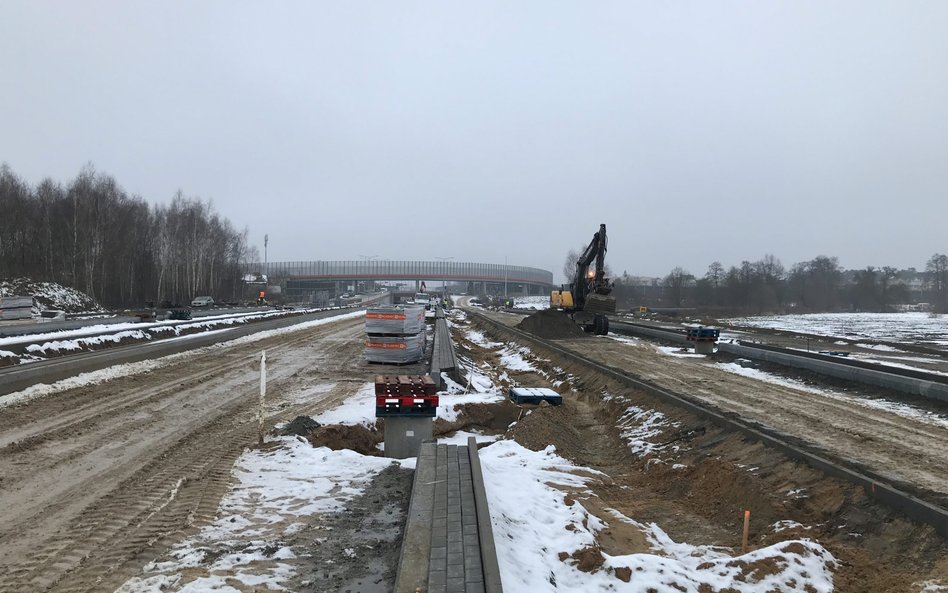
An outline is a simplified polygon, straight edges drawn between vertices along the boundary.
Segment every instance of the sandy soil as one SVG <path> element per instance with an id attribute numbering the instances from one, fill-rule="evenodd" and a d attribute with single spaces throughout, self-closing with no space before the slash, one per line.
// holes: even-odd
<path id="1" fill-rule="evenodd" d="M 918 525 L 867 499 L 861 489 L 828 477 L 757 443 L 745 439 L 621 385 L 548 352 L 537 352 L 541 373 L 510 373 L 510 382 L 549 387 L 551 377 L 570 379 L 559 391 L 570 394 L 562 407 L 538 407 L 519 421 L 508 436 L 535 450 L 554 443 L 559 453 L 578 463 L 605 473 L 592 482 L 592 493 L 574 493 L 586 507 L 609 523 L 608 509 L 614 508 L 642 522 L 656 522 L 678 541 L 734 548 L 739 545 L 741 510 L 752 510 L 751 540 L 756 547 L 802 536 L 817 539 L 841 561 L 835 577 L 836 590 L 842 593 L 922 591 L 928 579 L 948 579 L 948 545 L 930 527 Z M 672 390 L 707 399 L 717 405 L 821 443 L 879 471 L 889 471 L 906 480 L 921 480 L 936 493 L 944 493 L 945 433 L 885 414 L 819 401 L 819 397 L 716 371 L 697 359 L 678 358 L 598 337 L 557 342 L 608 364 L 645 377 Z M 664 413 L 665 422 L 649 440 L 661 445 L 647 454 L 633 454 L 621 433 L 638 425 L 622 418 L 629 406 Z M 640 533 L 613 522 L 598 544 L 609 553 L 632 553 L 646 550 Z M 496 354 L 462 340 L 465 355 L 496 364 Z M 779 521 L 794 521 L 800 526 L 780 530 L 773 526 Z M 509 326 L 523 317 L 502 315 Z"/>
<path id="2" fill-rule="evenodd" d="M 200 351 L 173 365 L 91 387 L 75 389 L 0 412 L 0 591 L 111 591 L 166 545 L 211 519 L 229 485 L 231 465 L 243 449 L 257 441 L 256 411 L 259 385 L 259 351 L 268 350 L 268 425 L 324 410 L 352 395 L 372 374 L 361 358 L 361 320 L 350 320 L 283 335 L 240 346 Z M 306 393 L 315 383 L 335 385 L 312 398 Z"/>
<path id="3" fill-rule="evenodd" d="M 361 322 L 356 319 L 198 356 L 152 372 L 62 394 L 0 412 L 0 591 L 111 591 L 145 563 L 213 518 L 229 485 L 231 465 L 243 449 L 256 441 L 255 409 L 259 350 L 267 348 L 270 376 L 269 424 L 328 409 L 354 393 L 376 370 L 361 361 Z M 948 579 L 948 545 L 928 527 L 916 525 L 868 500 L 862 491 L 657 401 L 545 352 L 534 362 L 541 372 L 500 372 L 497 353 L 461 339 L 461 354 L 499 367 L 491 374 L 495 383 L 549 386 L 552 380 L 566 380 L 559 390 L 568 396 L 563 406 L 517 407 L 509 403 L 468 406 L 455 423 L 436 423 L 436 434 L 463 428 L 504 434 L 535 450 L 554 444 L 561 455 L 599 471 L 587 492 L 567 492 L 611 526 L 599 535 L 598 546 L 612 554 L 648 551 L 640 531 L 609 519 L 612 508 L 643 522 L 655 522 L 678 541 L 735 548 L 739 543 L 741 510 L 752 509 L 751 545 L 762 546 L 802 536 L 817 539 L 841 561 L 835 579 L 838 593 L 921 591 L 926 579 Z M 710 398 L 768 422 L 809 423 L 827 419 L 815 432 L 826 432 L 827 446 L 849 446 L 852 459 L 882 465 L 889 456 L 916 454 L 904 479 L 928 479 L 933 489 L 943 480 L 943 452 L 914 450 L 928 436 L 889 418 L 852 419 L 862 411 L 831 405 L 813 412 L 815 394 L 773 392 L 771 386 L 749 380 L 727 387 L 742 377 L 714 373 L 694 359 L 678 359 L 601 338 L 585 337 L 563 343 L 696 397 Z M 410 472 L 386 469 L 343 513 L 313 518 L 291 543 L 301 553 L 300 571 L 287 586 L 298 591 L 346 590 L 387 591 L 393 581 L 399 541 L 410 489 Z M 647 455 L 633 453 L 622 433 L 637 426 L 624 415 L 630 406 L 662 412 L 667 420 L 650 440 L 661 445 Z M 342 433 L 336 445 L 371 447 L 378 435 Z M 320 562 L 348 549 L 359 550 L 358 562 L 335 564 Z M 858 431 L 885 430 L 894 443 L 874 443 Z M 778 532 L 772 525 L 789 519 L 801 525 Z M 861 446 L 881 451 L 876 459 L 861 453 Z M 923 459 L 940 465 L 925 469 Z M 313 385 L 334 385 L 314 392 Z M 511 326 L 523 316 L 510 316 Z"/>
<path id="4" fill-rule="evenodd" d="M 948 429 L 898 415 L 890 411 L 856 406 L 852 401 L 835 399 L 810 392 L 768 383 L 720 370 L 711 359 L 680 357 L 657 351 L 647 341 L 639 341 L 639 345 L 618 342 L 607 338 L 558 340 L 559 345 L 676 393 L 700 399 L 720 409 L 792 436 L 885 477 L 913 492 L 917 491 L 942 504 L 948 503 Z M 510 315 L 492 314 L 492 318 L 511 324 L 519 318 Z"/>

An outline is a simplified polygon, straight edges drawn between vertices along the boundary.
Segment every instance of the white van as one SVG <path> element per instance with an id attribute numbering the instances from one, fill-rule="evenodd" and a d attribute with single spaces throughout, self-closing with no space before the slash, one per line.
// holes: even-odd
<path id="1" fill-rule="evenodd" d="M 413 300 L 415 304 L 422 305 L 424 306 L 426 310 L 430 310 L 431 306 L 431 301 L 429 293 L 416 293 Z"/>

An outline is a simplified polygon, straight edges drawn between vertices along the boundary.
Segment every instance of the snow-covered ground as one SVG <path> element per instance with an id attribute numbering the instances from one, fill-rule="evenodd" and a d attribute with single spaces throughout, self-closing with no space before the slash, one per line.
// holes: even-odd
<path id="1" fill-rule="evenodd" d="M 763 593 L 771 591 L 805 591 L 828 593 L 833 590 L 832 570 L 837 562 L 827 550 L 811 540 L 791 540 L 736 556 L 722 549 L 675 542 L 655 523 L 643 524 L 612 509 L 611 521 L 627 523 L 640 530 L 651 548 L 648 552 L 613 556 L 603 552 L 602 568 L 593 572 L 582 572 L 572 555 L 596 544 L 598 534 L 609 527 L 607 523 L 586 511 L 582 504 L 590 474 L 588 468 L 577 467 L 558 455 L 552 446 L 535 453 L 512 441 L 504 440 L 479 449 L 504 590 L 510 593 L 556 593 L 560 591 L 607 592 L 681 591 L 686 592 L 729 590 L 744 593 Z M 773 566 L 766 571 L 753 571 L 754 562 Z M 629 583 L 619 579 L 617 574 L 624 572 L 632 577 Z M 565 495 L 564 490 L 579 494 Z"/>
<path id="2" fill-rule="evenodd" d="M 948 346 L 948 315 L 943 315 L 915 312 L 899 313 L 846 313 L 790 315 L 730 318 L 722 321 L 731 325 L 749 327 L 789 331 L 854 340 L 872 340 L 909 343 L 926 343 Z"/>
<path id="3" fill-rule="evenodd" d="M 200 317 L 189 321 L 167 320 L 143 323 L 135 322 L 87 325 L 79 328 L 15 336 L 0 337 L 0 346 L 27 343 L 39 346 L 48 341 L 52 342 L 81 344 L 81 339 L 87 336 L 99 337 L 103 334 L 118 334 L 124 332 L 142 332 L 146 330 L 154 332 L 165 332 L 178 334 L 183 330 L 218 328 L 241 324 L 270 317 L 279 317 L 287 314 L 282 311 L 274 310 L 249 313 L 230 313 Z M 298 313 L 312 313 L 326 309 L 300 309 Z"/>
<path id="4" fill-rule="evenodd" d="M 549 294 L 544 296 L 539 296 L 517 297 L 514 300 L 514 308 L 519 309 L 527 309 L 540 310 L 549 308 L 550 302 Z"/>
<path id="5" fill-rule="evenodd" d="M 853 406 L 875 409 L 884 410 L 899 416 L 948 429 L 948 417 L 928 410 L 918 408 L 906 403 L 882 399 L 862 398 L 811 386 L 797 380 L 784 377 L 756 369 L 743 367 L 736 363 L 718 363 L 716 367 L 727 372 L 752 378 L 760 381 L 791 388 L 839 401 L 843 401 Z"/>
<path id="6" fill-rule="evenodd" d="M 162 321 L 147 323 L 136 323 L 97 324 L 75 329 L 0 338 L 0 346 L 14 347 L 28 344 L 22 354 L 18 355 L 13 352 L 0 349 L 0 358 L 15 358 L 17 363 L 23 364 L 46 359 L 51 355 L 55 355 L 93 350 L 106 343 L 121 344 L 132 342 L 144 342 L 158 338 L 168 341 L 178 339 L 189 339 L 199 334 L 203 336 L 224 331 L 232 327 L 264 319 L 281 317 L 286 314 L 281 311 L 262 311 L 250 313 L 233 313 L 202 317 L 192 321 Z M 328 310 L 328 309 L 301 309 L 298 313 L 308 313 Z"/>
<path id="7" fill-rule="evenodd" d="M 364 311 L 355 311 L 306 322 L 282 328 L 260 332 L 247 336 L 201 348 L 146 361 L 111 366 L 101 370 L 84 373 L 49 384 L 38 383 L 20 391 L 0 396 L 0 408 L 37 398 L 54 395 L 70 389 L 102 383 L 116 378 L 144 373 L 193 356 L 201 356 L 218 349 L 252 342 L 278 335 L 302 330 L 345 319 L 355 318 L 364 315 Z M 185 340 L 201 335 L 207 335 L 207 332 L 170 339 Z"/>
<path id="8" fill-rule="evenodd" d="M 28 278 L 16 278 L 11 280 L 0 280 L 0 296 L 32 296 L 42 308 L 47 309 L 59 310 L 72 313 L 89 312 L 99 312 L 103 311 L 102 307 L 93 299 L 80 291 L 50 282 L 35 282 Z M 41 309 L 37 309 L 33 312 L 38 314 Z"/>
<path id="9" fill-rule="evenodd" d="M 585 497 L 593 496 L 587 485 L 599 472 L 574 465 L 556 454 L 554 446 L 535 453 L 510 440 L 498 440 L 480 450 L 481 459 L 503 583 L 507 593 L 574 591 L 597 592 L 684 591 L 694 593 L 727 588 L 744 593 L 763 593 L 771 590 L 830 592 L 835 561 L 830 553 L 810 539 L 787 541 L 736 557 L 724 549 L 674 542 L 657 524 L 643 524 L 612 509 L 606 521 L 589 513 L 582 504 Z M 255 587 L 283 590 L 307 550 L 292 548 L 285 543 L 308 519 L 342 509 L 382 470 L 395 462 L 413 468 L 414 460 L 399 461 L 314 447 L 300 438 L 272 438 L 270 450 L 248 450 L 238 459 L 233 471 L 236 484 L 220 505 L 216 521 L 145 567 L 141 575 L 126 582 L 117 593 L 141 593 L 251 590 Z M 602 565 L 592 572 L 582 571 L 573 555 L 596 544 L 598 536 L 611 522 L 623 522 L 640 530 L 650 549 L 640 553 L 611 556 L 603 552 Z M 338 407 L 315 418 L 321 423 L 374 424 L 372 384 L 368 383 Z M 470 401 L 489 401 L 497 394 L 443 395 L 445 411 L 456 413 L 455 406 Z M 445 442 L 464 443 L 469 435 L 487 443 L 495 438 L 460 432 Z M 754 571 L 755 562 L 769 565 L 768 571 Z M 646 443 L 649 435 L 642 432 L 637 438 Z M 623 575 L 633 575 L 629 582 L 618 578 Z"/>
<path id="10" fill-rule="evenodd" d="M 198 534 L 175 545 L 169 553 L 145 566 L 142 575 L 128 580 L 116 593 L 160 593 L 164 592 L 195 593 L 208 591 L 235 592 L 243 590 L 285 590 L 284 584 L 294 573 L 293 562 L 301 551 L 287 547 L 283 541 L 300 529 L 306 519 L 321 514 L 342 510 L 346 503 L 362 493 L 366 485 L 382 470 L 399 461 L 378 457 L 367 456 L 348 450 L 334 451 L 325 447 L 315 448 L 303 438 L 281 437 L 271 440 L 280 444 L 272 450 L 246 450 L 232 469 L 236 484 L 220 503 L 217 519 Z M 403 464 L 412 468 L 414 459 Z"/>

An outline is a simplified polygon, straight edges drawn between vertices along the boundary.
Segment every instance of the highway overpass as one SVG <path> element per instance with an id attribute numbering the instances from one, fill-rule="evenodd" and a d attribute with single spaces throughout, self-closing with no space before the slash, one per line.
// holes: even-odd
<path id="1" fill-rule="evenodd" d="M 419 288 L 423 281 L 430 290 L 440 290 L 441 284 L 461 285 L 463 291 L 475 294 L 505 294 L 514 295 L 538 295 L 548 293 L 553 284 L 553 272 L 528 266 L 449 261 L 360 260 L 356 261 L 314 261 L 270 262 L 266 264 L 255 264 L 251 269 L 267 273 L 271 284 L 280 282 L 288 302 L 312 302 L 322 296 L 333 297 L 348 290 L 348 286 L 363 285 L 362 290 L 371 290 L 377 283 L 414 282 Z"/>

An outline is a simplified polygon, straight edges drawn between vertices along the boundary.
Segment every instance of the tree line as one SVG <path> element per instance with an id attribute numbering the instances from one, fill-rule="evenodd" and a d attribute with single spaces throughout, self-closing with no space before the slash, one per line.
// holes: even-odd
<path id="1" fill-rule="evenodd" d="M 883 312 L 896 310 L 899 305 L 922 301 L 927 302 L 935 312 L 948 312 L 948 255 L 936 253 L 927 261 L 925 270 L 870 266 L 863 269 L 846 270 L 841 267 L 837 258 L 821 255 L 811 260 L 794 264 L 788 271 L 776 256 L 769 254 L 754 262 L 744 261 L 739 265 L 726 268 L 718 261 L 711 263 L 702 277 L 697 276 L 678 266 L 662 278 L 646 282 L 624 274 L 616 279 L 615 292 L 620 303 L 632 306 L 643 304 L 654 306 L 723 309 L 744 313 L 862 311 Z"/>
<path id="2" fill-rule="evenodd" d="M 91 164 L 84 167 L 74 179 L 64 185 L 48 177 L 33 187 L 21 179 L 4 163 L 0 168 L 0 278 L 30 277 L 34 280 L 56 282 L 82 291 L 108 307 L 139 306 L 147 302 L 187 303 L 196 295 L 207 294 L 216 298 L 236 300 L 240 292 L 241 264 L 257 259 L 256 249 L 248 244 L 248 230 L 238 231 L 215 211 L 210 202 L 177 192 L 168 204 L 150 205 L 139 195 L 129 195 L 111 176 L 97 172 Z"/>

